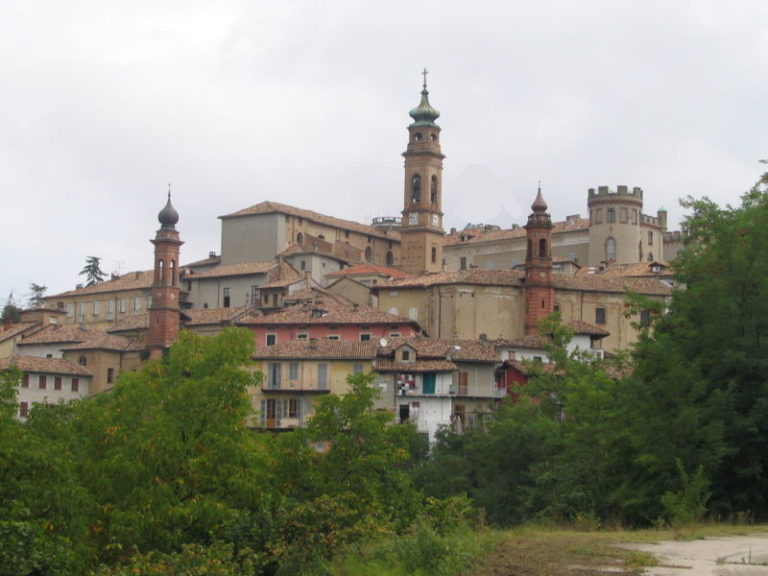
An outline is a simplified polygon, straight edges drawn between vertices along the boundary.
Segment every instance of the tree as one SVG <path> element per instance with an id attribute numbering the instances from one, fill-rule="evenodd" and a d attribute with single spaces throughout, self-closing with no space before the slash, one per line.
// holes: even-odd
<path id="1" fill-rule="evenodd" d="M 75 441 L 69 448 L 77 458 L 80 478 L 99 505 L 91 537 L 104 560 L 114 561 L 134 552 L 172 552 L 184 544 L 205 544 L 231 531 L 232 526 L 242 521 L 244 510 L 260 516 L 266 526 L 269 510 L 261 506 L 270 493 L 260 475 L 265 473 L 266 466 L 260 466 L 253 438 L 245 423 L 251 409 L 247 387 L 258 382 L 247 369 L 253 344 L 251 332 L 231 327 L 215 337 L 207 338 L 183 331 L 164 360 L 148 363 L 141 371 L 123 374 L 111 394 L 87 399 L 79 405 L 72 425 Z"/>
<path id="2" fill-rule="evenodd" d="M 632 384 L 625 392 L 627 436 L 634 454 L 627 489 L 642 494 L 641 507 L 649 518 L 662 496 L 678 487 L 681 475 L 709 485 L 709 511 L 718 515 L 749 514 L 758 519 L 768 518 L 768 380 L 765 376 L 768 371 L 768 174 L 764 174 L 753 188 L 742 196 L 740 206 L 722 208 L 705 198 L 701 200 L 687 199 L 683 204 L 693 212 L 685 222 L 690 235 L 674 268 L 685 289 L 675 291 L 669 312 L 656 321 L 652 335 L 641 339 L 634 354 L 637 367 Z"/>
<path id="3" fill-rule="evenodd" d="M 13 296 L 13 292 L 11 292 L 8 297 L 5 305 L 2 310 L 2 314 L 0 317 L 0 322 L 7 324 L 18 323 L 21 319 L 21 308 L 16 303 Z"/>
<path id="4" fill-rule="evenodd" d="M 86 275 L 86 286 L 90 286 L 102 282 L 106 274 L 100 269 L 100 258 L 95 256 L 88 256 L 86 259 L 86 263 L 83 269 L 78 275 Z"/>
<path id="5" fill-rule="evenodd" d="M 47 291 L 47 287 L 43 285 L 39 285 L 34 282 L 30 284 L 30 291 L 31 293 L 28 302 L 28 307 L 33 308 L 43 306 L 45 303 L 45 292 Z"/>

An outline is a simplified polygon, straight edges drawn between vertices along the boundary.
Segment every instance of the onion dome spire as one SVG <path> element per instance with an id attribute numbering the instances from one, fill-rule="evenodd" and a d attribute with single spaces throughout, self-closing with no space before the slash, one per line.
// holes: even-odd
<path id="1" fill-rule="evenodd" d="M 158 217 L 162 229 L 175 229 L 175 225 L 179 219 L 179 215 L 171 203 L 171 196 L 170 185 L 169 183 L 168 199 L 164 208 L 159 212 Z"/>
<path id="2" fill-rule="evenodd" d="M 539 183 L 537 196 L 531 206 L 532 212 L 546 212 L 548 207 L 542 195 L 540 183 Z"/>
<path id="3" fill-rule="evenodd" d="M 421 92 L 421 100 L 418 106 L 410 111 L 409 115 L 413 118 L 414 122 L 411 126 L 437 126 L 434 122 L 440 115 L 440 112 L 431 106 L 428 99 L 428 94 L 426 78 L 428 73 L 426 67 L 421 74 L 424 76 L 423 89 Z"/>

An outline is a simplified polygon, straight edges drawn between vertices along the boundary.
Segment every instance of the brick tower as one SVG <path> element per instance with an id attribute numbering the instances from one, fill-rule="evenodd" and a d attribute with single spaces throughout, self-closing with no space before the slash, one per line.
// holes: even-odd
<path id="1" fill-rule="evenodd" d="M 154 255 L 154 278 L 151 292 L 152 300 L 149 313 L 150 321 L 147 344 L 150 359 L 160 358 L 165 350 L 176 340 L 180 327 L 180 309 L 179 300 L 180 292 L 178 271 L 180 247 L 183 244 L 175 227 L 179 217 L 171 202 L 171 196 L 169 190 L 167 203 L 157 216 L 161 226 L 152 242 L 155 246 Z"/>
<path id="2" fill-rule="evenodd" d="M 403 154 L 405 161 L 404 206 L 402 213 L 400 268 L 410 274 L 420 274 L 442 271 L 442 247 L 444 231 L 442 227 L 442 172 L 444 156 L 441 152 L 439 137 L 441 129 L 435 122 L 440 113 L 429 104 L 426 79 L 427 71 L 423 70 L 424 80 L 420 104 L 409 113 L 414 122 L 408 126 L 409 138 L 407 149 Z"/>
<path id="3" fill-rule="evenodd" d="M 538 335 L 538 322 L 554 312 L 554 289 L 552 279 L 551 233 L 553 226 L 544 200 L 539 187 L 537 196 L 531 207 L 532 211 L 525 226 L 527 234 L 527 246 L 525 272 L 526 298 L 526 307 L 525 330 L 526 335 Z"/>

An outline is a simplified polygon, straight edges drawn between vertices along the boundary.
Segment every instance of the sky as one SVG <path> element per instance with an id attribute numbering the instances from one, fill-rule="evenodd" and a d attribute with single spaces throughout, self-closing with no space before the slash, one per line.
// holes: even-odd
<path id="1" fill-rule="evenodd" d="M 603 185 L 644 188 L 645 214 L 668 210 L 671 229 L 685 216 L 679 198 L 707 196 L 721 205 L 736 204 L 766 168 L 758 162 L 768 155 L 768 3 L 763 0 L 500 1 L 202 0 L 0 0 L 0 185 L 3 240 L 0 246 L 0 305 L 12 294 L 23 306 L 32 282 L 48 287 L 48 296 L 76 287 L 87 256 L 98 256 L 106 273 L 151 269 L 153 239 L 170 184 L 182 241 L 182 264 L 220 251 L 220 217 L 269 199 L 368 224 L 373 217 L 399 215 L 403 200 L 403 153 L 407 143 L 408 112 L 419 103 L 423 68 L 427 68 L 431 104 L 441 112 L 444 227 L 463 227 L 468 223 L 523 224 L 540 183 L 554 221 L 586 212 L 587 189 Z"/>

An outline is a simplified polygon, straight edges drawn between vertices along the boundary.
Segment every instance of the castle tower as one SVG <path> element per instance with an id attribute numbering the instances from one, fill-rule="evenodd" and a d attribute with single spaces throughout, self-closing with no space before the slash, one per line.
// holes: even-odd
<path id="1" fill-rule="evenodd" d="M 629 190 L 627 186 L 619 185 L 614 192 L 607 186 L 599 186 L 596 192 L 594 188 L 589 189 L 588 204 L 590 215 L 589 242 L 589 266 L 601 266 L 613 264 L 629 264 L 646 261 L 663 259 L 663 234 L 666 230 L 667 223 L 666 212 L 661 210 L 656 217 L 643 214 L 643 190 L 637 186 Z"/>
<path id="2" fill-rule="evenodd" d="M 403 154 L 405 159 L 404 206 L 402 213 L 400 268 L 410 274 L 418 274 L 438 272 L 442 270 L 442 244 L 444 232 L 442 225 L 442 172 L 444 156 L 441 152 L 439 137 L 441 128 L 434 122 L 441 114 L 429 104 L 425 68 L 423 72 L 424 80 L 420 104 L 409 113 L 414 122 L 408 126 L 409 138 L 407 149 Z"/>
<path id="3" fill-rule="evenodd" d="M 538 335 L 538 322 L 554 312 L 554 288 L 552 280 L 553 271 L 552 266 L 551 236 L 553 225 L 539 186 L 537 195 L 531 207 L 532 211 L 525 226 L 527 234 L 527 246 L 525 268 L 526 302 L 525 335 Z"/>
<path id="4" fill-rule="evenodd" d="M 175 226 L 179 218 L 177 211 L 173 208 L 169 190 L 167 204 L 157 216 L 161 226 L 152 242 L 155 246 L 154 275 L 151 293 L 152 301 L 149 312 L 150 322 L 147 343 L 150 359 L 160 358 L 165 350 L 176 340 L 180 327 L 180 311 L 179 298 L 180 294 L 179 279 L 179 252 L 182 244 Z"/>

